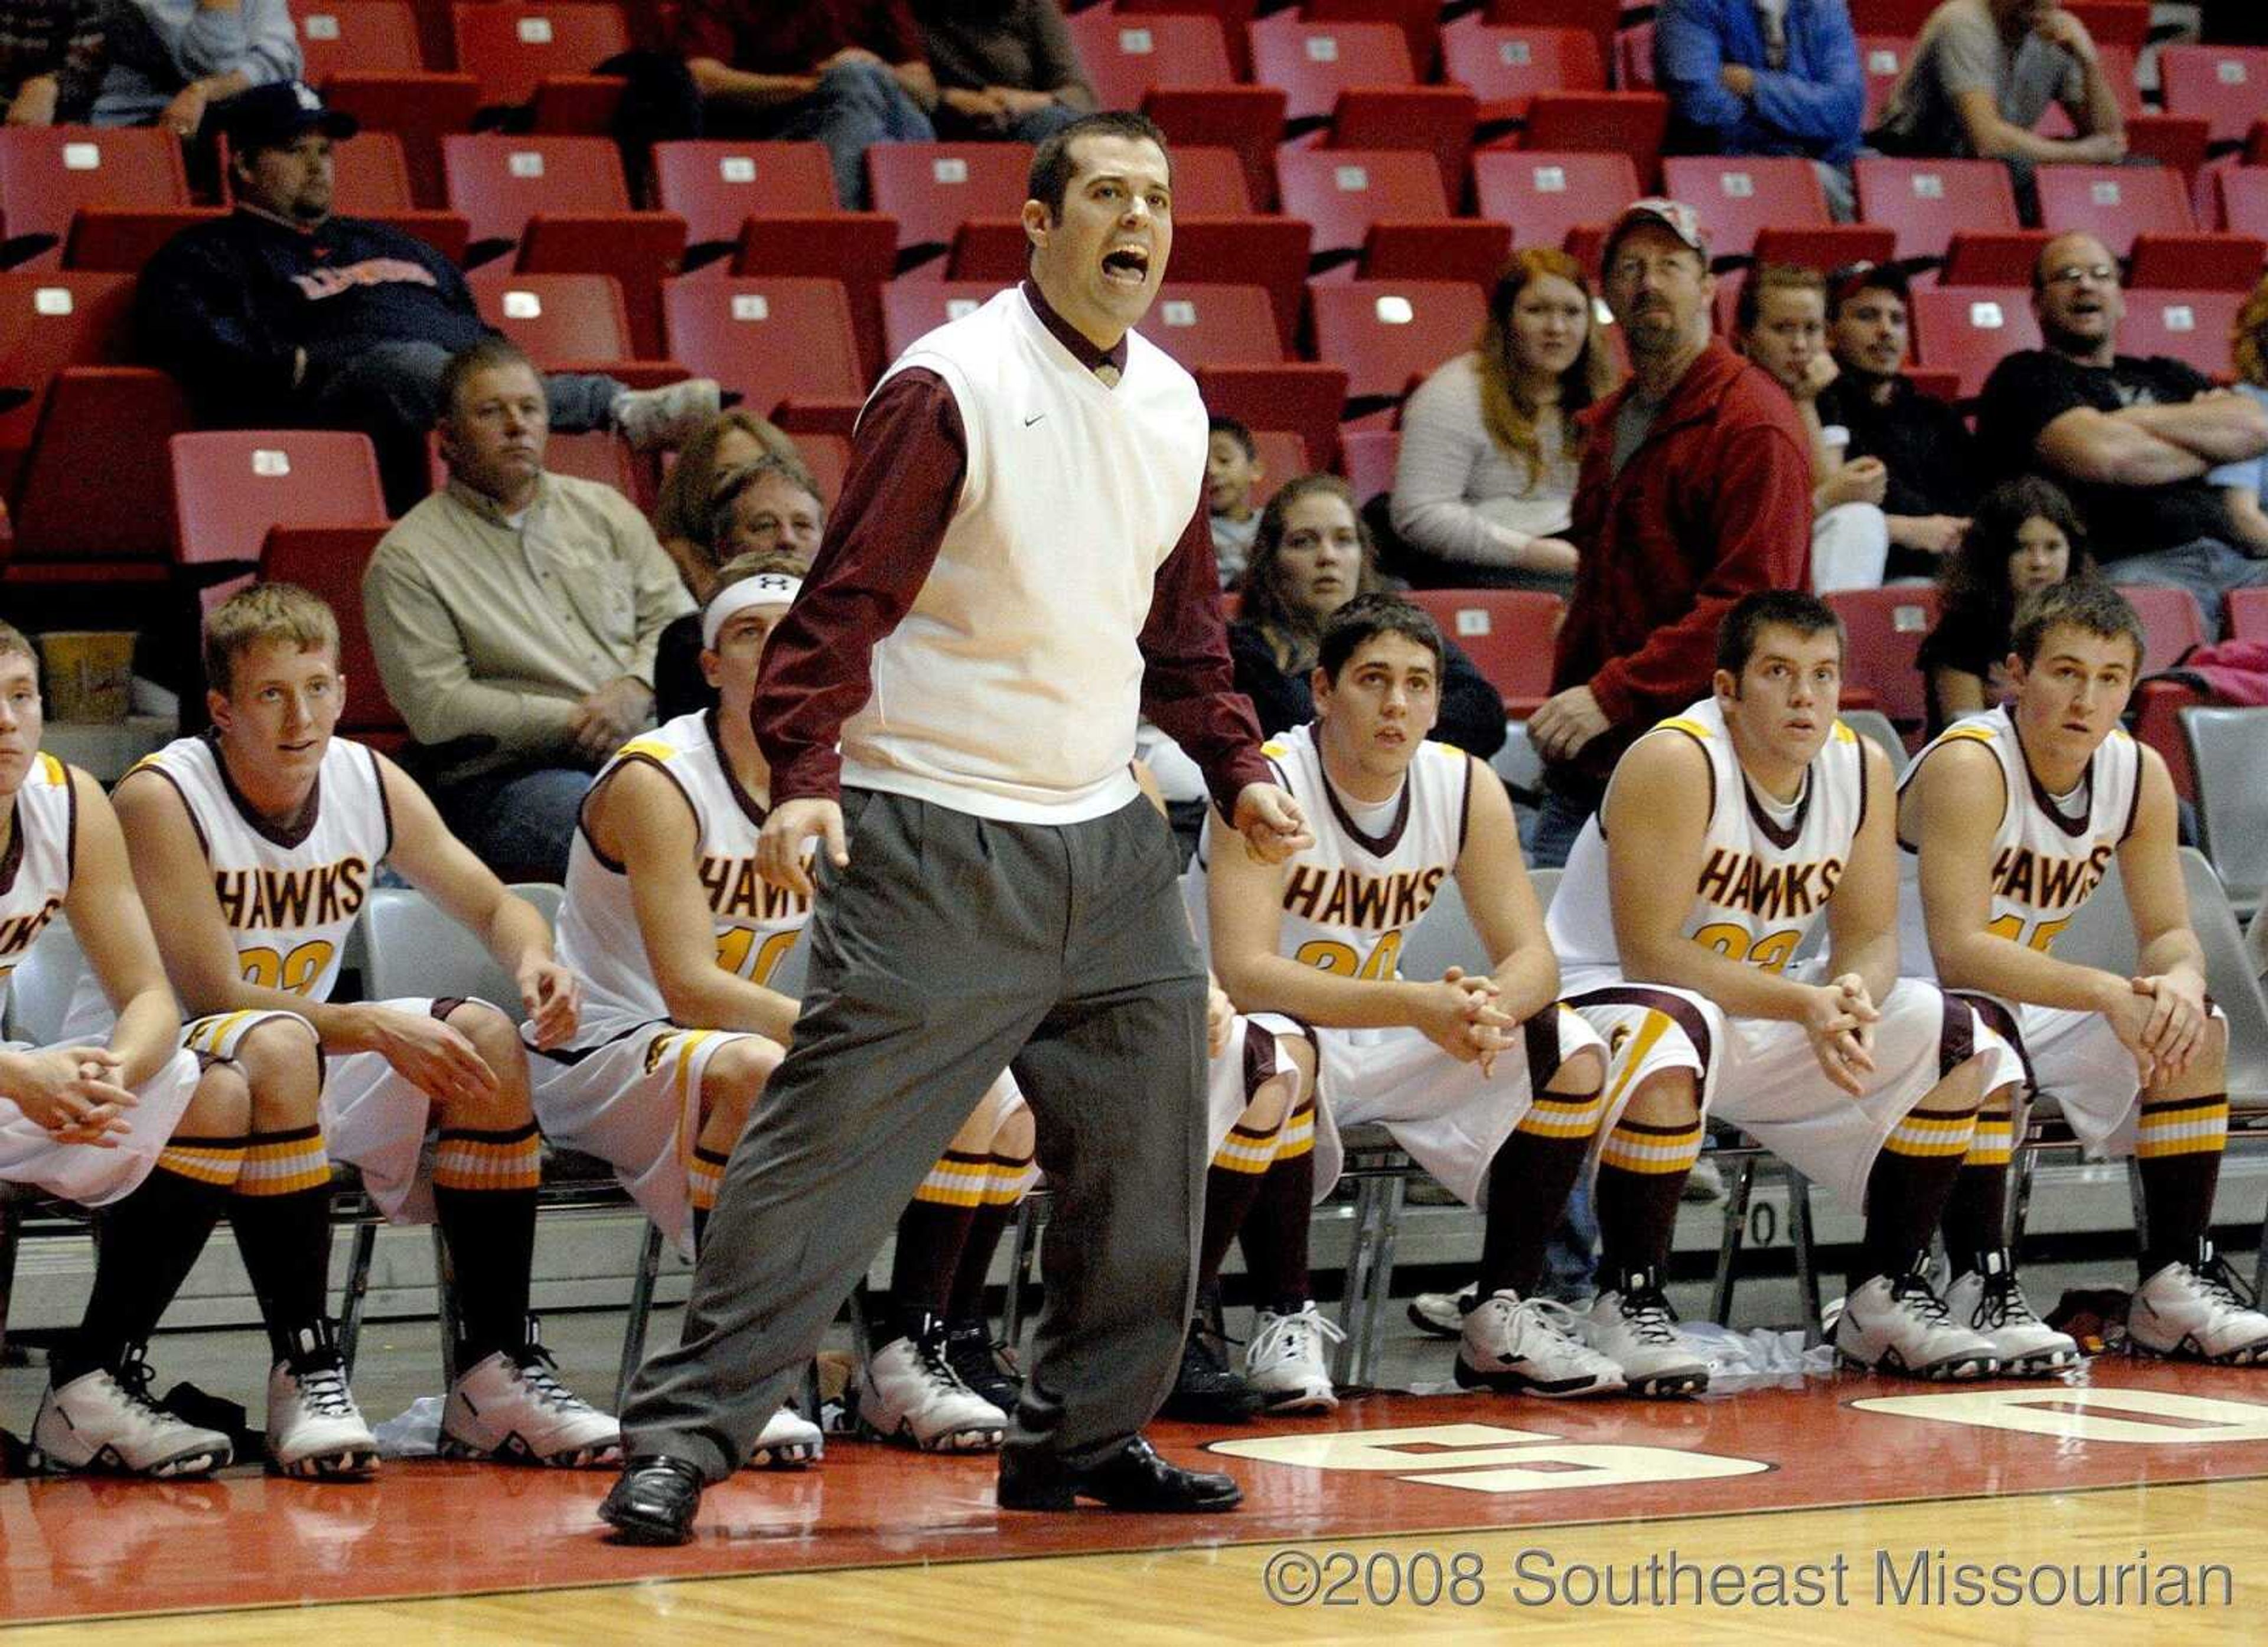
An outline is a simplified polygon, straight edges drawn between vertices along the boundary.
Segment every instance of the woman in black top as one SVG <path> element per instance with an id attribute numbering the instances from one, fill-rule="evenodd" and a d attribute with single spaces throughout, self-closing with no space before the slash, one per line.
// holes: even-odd
<path id="1" fill-rule="evenodd" d="M 2068 496 L 2050 481 L 2026 474 L 1999 485 L 1982 500 L 1958 549 L 1947 559 L 1940 576 L 1942 603 L 1940 621 L 1920 648 L 1917 661 L 1927 682 L 1928 733 L 1933 737 L 1957 717 L 1995 706 L 2006 694 L 2005 667 L 2017 607 L 2025 596 L 2073 577 L 2093 575 L 2084 528 Z"/>
<path id="2" fill-rule="evenodd" d="M 1229 628 L 1236 687 L 1251 699 L 1263 732 L 1270 736 L 1314 719 L 1311 680 L 1321 628 L 1327 618 L 1356 595 L 1380 589 L 1373 543 L 1344 480 L 1314 473 L 1291 480 L 1274 495 L 1262 513 L 1241 588 L 1240 621 Z M 1444 636 L 1446 657 L 1435 738 L 1485 761 L 1504 745 L 1506 734 L 1503 698 L 1454 643 Z"/>

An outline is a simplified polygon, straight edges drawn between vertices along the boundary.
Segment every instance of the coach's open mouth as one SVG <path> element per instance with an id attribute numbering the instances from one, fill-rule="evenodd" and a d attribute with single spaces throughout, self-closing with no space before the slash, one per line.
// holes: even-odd
<path id="1" fill-rule="evenodd" d="M 1126 245 L 1114 247 L 1102 259 L 1102 268 L 1106 277 L 1121 283 L 1139 286 L 1146 282 L 1150 262 L 1148 249 L 1139 246 Z"/>

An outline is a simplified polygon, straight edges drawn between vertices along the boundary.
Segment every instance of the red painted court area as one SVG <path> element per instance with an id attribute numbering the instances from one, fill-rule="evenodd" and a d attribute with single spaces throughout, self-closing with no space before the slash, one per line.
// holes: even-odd
<path id="1" fill-rule="evenodd" d="M 1231 1470 L 1248 1489 L 1244 1510 L 1216 1518 L 999 1513 L 990 1458 L 923 1458 L 877 1445 L 833 1441 L 825 1464 L 804 1474 L 744 1474 L 706 1496 L 697 1541 L 682 1550 L 622 1549 L 602 1543 L 593 1511 L 610 1477 L 397 1461 L 364 1486 L 273 1481 L 245 1469 L 188 1485 L 67 1480 L 0 1482 L 0 1618 L 11 1624 L 140 1613 L 541 1589 L 604 1583 L 1108 1552 L 1210 1543 L 1256 1543 L 1936 1500 L 2268 1476 L 2268 1371 L 2202 1370 L 2105 1357 L 2069 1383 L 1993 1384 L 1963 1390 L 1851 1377 L 1695 1402 L 1582 1404 L 1383 1394 L 1350 1400 L 1330 1418 L 1219 1430 L 1161 1423 L 1152 1433 L 1169 1456 Z"/>

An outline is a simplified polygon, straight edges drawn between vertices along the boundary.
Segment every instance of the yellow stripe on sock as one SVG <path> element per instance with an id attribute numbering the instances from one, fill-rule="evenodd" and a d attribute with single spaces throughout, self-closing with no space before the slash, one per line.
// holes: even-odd
<path id="1" fill-rule="evenodd" d="M 2220 1152 L 2225 1146 L 2228 1109 L 2225 1098 L 2211 1104 L 2167 1105 L 2158 1111 L 2146 1106 L 2138 1119 L 2138 1158 L 2153 1159 L 2184 1154 Z"/>
<path id="2" fill-rule="evenodd" d="M 1021 1201 L 1037 1181 L 1039 1174 L 1035 1159 L 1030 1157 L 1011 1159 L 995 1156 L 990 1160 L 988 1181 L 983 1198 L 985 1204 L 996 1206 L 1013 1206 Z"/>
<path id="3" fill-rule="evenodd" d="M 246 1154 L 242 1143 L 232 1144 L 168 1144 L 158 1155 L 157 1167 L 191 1180 L 224 1187 L 233 1187 L 239 1181 Z"/>
<path id="4" fill-rule="evenodd" d="M 1885 1142 L 1884 1148 L 1889 1153 L 1911 1158 L 1935 1158 L 1968 1155 L 1977 1122 L 1973 1112 L 1952 1114 L 1913 1111 L 1902 1118 Z"/>
<path id="5" fill-rule="evenodd" d="M 1595 1131 L 1607 1106 L 1603 1091 L 1588 1095 L 1569 1096 L 1545 1092 L 1537 1094 L 1530 1108 L 1522 1117 L 1514 1130 L 1535 1136 L 1561 1139 L 1587 1138 Z"/>
<path id="6" fill-rule="evenodd" d="M 522 1135 L 503 1139 L 474 1136 L 444 1131 L 438 1141 L 431 1180 L 438 1188 L 496 1192 L 534 1189 L 540 1186 L 541 1148 L 540 1136 L 532 1123 Z"/>
<path id="7" fill-rule="evenodd" d="M 1313 1151 L 1315 1134 L 1315 1110 L 1312 1100 L 1295 1110 L 1278 1136 L 1275 1158 L 1278 1162 L 1296 1159 Z"/>
<path id="8" fill-rule="evenodd" d="M 2013 1144 L 2013 1118 L 2006 1114 L 1979 1114 L 1963 1163 L 1964 1167 L 2005 1166 L 2011 1161 Z"/>
<path id="9" fill-rule="evenodd" d="M 948 1155 L 937 1160 L 917 1188 L 913 1200 L 928 1203 L 959 1208 L 973 1208 L 983 1202 L 990 1177 L 990 1159 Z"/>
<path id="10" fill-rule="evenodd" d="M 725 1165 L 723 1161 L 713 1161 L 697 1153 L 688 1167 L 688 1203 L 695 1210 L 713 1211 L 718 1201 Z"/>
<path id="11" fill-rule="evenodd" d="M 1233 1128 L 1211 1158 L 1211 1165 L 1224 1171 L 1254 1176 L 1264 1174 L 1277 1157 L 1278 1139 L 1275 1132 L 1258 1133 L 1240 1126 Z"/>
<path id="12" fill-rule="evenodd" d="M 251 1196 L 279 1196 L 328 1185 L 332 1168 L 320 1132 L 310 1132 L 299 1137 L 265 1140 L 255 1137 L 247 1147 L 243 1171 L 236 1184 L 237 1194 Z"/>
<path id="13" fill-rule="evenodd" d="M 1628 1172 L 1649 1174 L 1664 1174 L 1688 1172 L 1699 1157 L 1704 1131 L 1697 1122 L 1690 1131 L 1675 1134 L 1631 1132 L 1618 1125 L 1609 1136 L 1601 1153 L 1602 1164 Z"/>

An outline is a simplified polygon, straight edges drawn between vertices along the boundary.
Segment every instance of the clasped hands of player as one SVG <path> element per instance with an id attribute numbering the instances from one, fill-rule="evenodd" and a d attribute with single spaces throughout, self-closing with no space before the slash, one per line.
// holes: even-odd
<path id="1" fill-rule="evenodd" d="M 2128 979 L 2128 993 L 2108 1001 L 2102 1011 L 2121 1042 L 2133 1055 L 2140 1079 L 2146 1085 L 2162 1077 L 2177 1076 L 2186 1070 L 2204 1044 L 2210 1016 L 2202 980 L 2192 971 L 2182 970 Z"/>
<path id="2" fill-rule="evenodd" d="M 1863 978 L 1854 972 L 1836 977 L 1813 990 L 1802 1021 L 1815 1055 L 1831 1084 L 1853 1098 L 1864 1096 L 1867 1077 L 1874 1071 L 1873 1026 L 1881 1016 Z"/>
<path id="3" fill-rule="evenodd" d="M 99 1148 L 117 1148 L 117 1136 L 129 1129 L 122 1112 L 136 1106 L 135 1094 L 113 1078 L 122 1060 L 107 1046 L 87 1045 L 0 1054 L 0 1090 L 26 1116 L 62 1143 L 83 1143 Z"/>
<path id="4" fill-rule="evenodd" d="M 816 889 L 806 865 L 805 842 L 817 837 L 828 862 L 839 870 L 848 865 L 850 859 L 839 802 L 826 798 L 803 798 L 783 802 L 770 813 L 758 837 L 756 858 L 758 871 L 768 883 L 808 898 Z M 1233 824 L 1261 862 L 1274 864 L 1314 844 L 1301 809 L 1288 793 L 1273 784 L 1252 783 L 1238 792 Z"/>
<path id="5" fill-rule="evenodd" d="M 379 1009 L 381 1016 L 372 1043 L 400 1074 L 429 1096 L 443 1102 L 479 1102 L 492 1098 L 499 1089 L 498 1077 L 467 1035 L 437 1017 Z M 580 1017 L 582 987 L 573 974 L 553 959 L 536 959 L 523 964 L 516 981 L 538 1050 L 560 1046 L 572 1036 Z"/>

